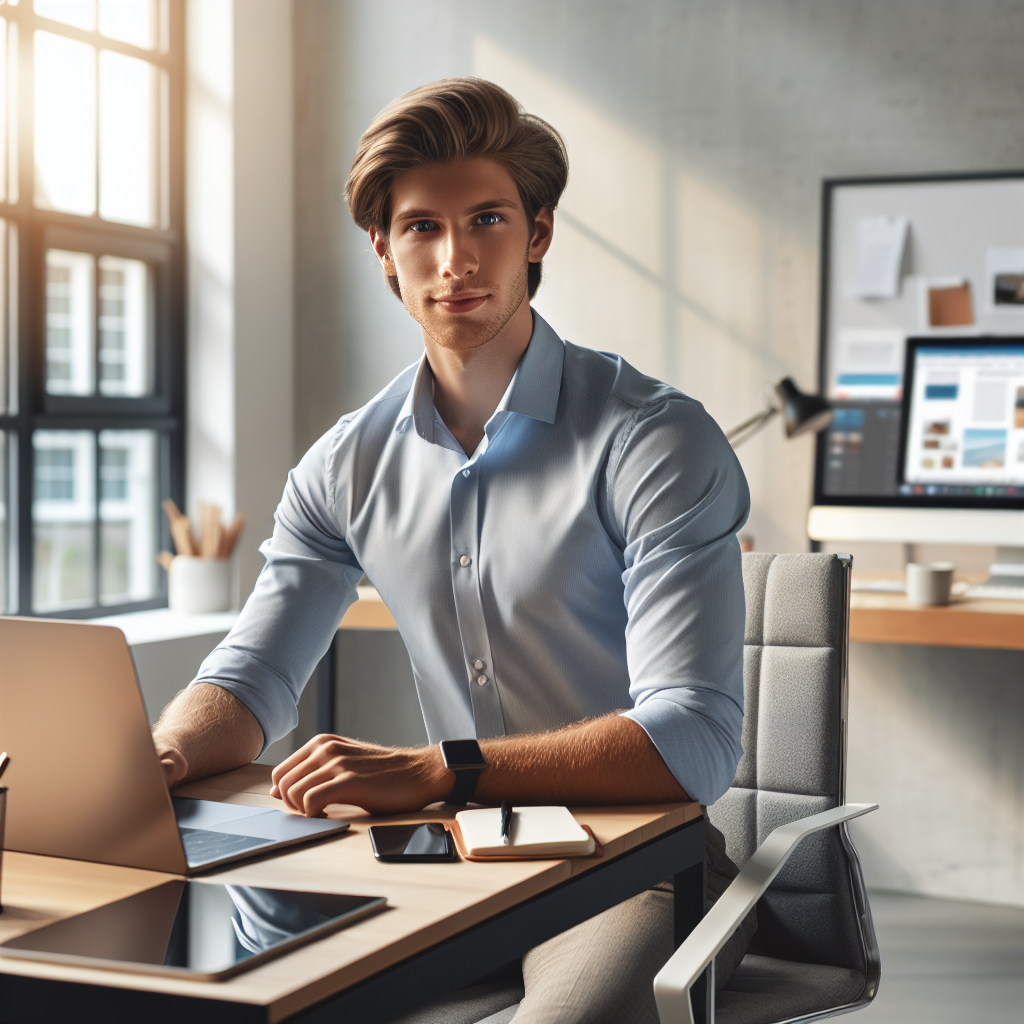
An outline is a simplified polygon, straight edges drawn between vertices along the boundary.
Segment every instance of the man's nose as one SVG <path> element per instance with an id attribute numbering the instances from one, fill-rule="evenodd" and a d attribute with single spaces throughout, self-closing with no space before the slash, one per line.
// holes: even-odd
<path id="1" fill-rule="evenodd" d="M 474 249 L 466 233 L 456 230 L 451 230 L 446 233 L 444 255 L 439 271 L 441 278 L 456 278 L 463 279 L 475 273 L 478 268 L 478 260 Z"/>

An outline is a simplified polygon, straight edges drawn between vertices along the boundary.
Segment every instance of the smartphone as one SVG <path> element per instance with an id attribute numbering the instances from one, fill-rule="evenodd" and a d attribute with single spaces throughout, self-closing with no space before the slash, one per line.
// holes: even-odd
<path id="1" fill-rule="evenodd" d="M 451 833 L 441 823 L 422 823 L 418 824 L 384 825 L 369 826 L 369 834 L 374 855 L 379 861 L 398 862 L 433 862 L 454 861 L 458 859 Z"/>

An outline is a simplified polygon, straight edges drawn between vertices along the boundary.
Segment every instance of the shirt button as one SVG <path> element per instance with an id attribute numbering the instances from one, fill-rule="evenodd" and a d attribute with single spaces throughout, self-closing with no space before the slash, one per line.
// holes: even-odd
<path id="1" fill-rule="evenodd" d="M 462 470 L 462 474 L 464 478 L 468 478 L 471 474 L 469 469 Z"/>
<path id="2" fill-rule="evenodd" d="M 477 677 L 476 681 L 479 686 L 483 686 L 487 684 L 488 677 L 482 674 Z"/>
<path id="3" fill-rule="evenodd" d="M 469 567 L 471 564 L 472 560 L 469 556 L 464 554 L 460 557 L 459 561 L 459 565 L 464 568 Z"/>
<path id="4" fill-rule="evenodd" d="M 478 659 L 473 662 L 473 666 L 478 672 L 483 670 L 485 667 L 485 663 L 482 659 Z"/>

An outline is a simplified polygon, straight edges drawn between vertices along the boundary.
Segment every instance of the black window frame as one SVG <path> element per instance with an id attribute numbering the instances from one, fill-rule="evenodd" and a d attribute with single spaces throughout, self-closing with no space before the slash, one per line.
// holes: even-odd
<path id="1" fill-rule="evenodd" d="M 17 261 L 9 285 L 9 300 L 17 309 L 16 331 L 8 340 L 16 354 L 16 413 L 0 416 L 0 431 L 17 440 L 11 446 L 13 499 L 8 514 L 16 540 L 17 573 L 16 614 L 42 617 L 87 618 L 167 606 L 166 575 L 160 572 L 156 596 L 144 601 L 114 605 L 100 604 L 99 433 L 104 429 L 157 431 L 158 444 L 157 500 L 171 497 L 180 507 L 184 502 L 185 309 L 184 177 L 185 0 L 164 0 L 159 7 L 165 48 L 144 49 L 35 14 L 31 0 L 19 4 L 1 8 L 0 16 L 18 25 L 17 202 L 0 201 L 0 217 L 17 230 Z M 167 89 L 160 138 L 162 224 L 151 229 L 101 219 L 98 213 L 82 216 L 35 207 L 33 40 L 38 29 L 146 61 L 166 72 Z M 45 387 L 46 293 L 46 251 L 51 247 L 142 260 L 149 266 L 153 307 L 153 393 L 143 398 L 47 394 Z M 46 613 L 32 609 L 34 556 L 33 503 L 34 476 L 33 433 L 40 430 L 91 430 L 95 440 L 94 605 Z M 164 516 L 158 518 L 160 548 L 170 548 L 170 533 Z M 0 595 L 1 611 L 7 595 Z"/>

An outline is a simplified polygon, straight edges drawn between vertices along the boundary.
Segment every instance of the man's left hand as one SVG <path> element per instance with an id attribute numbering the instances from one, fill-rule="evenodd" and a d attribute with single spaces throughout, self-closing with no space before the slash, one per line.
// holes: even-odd
<path id="1" fill-rule="evenodd" d="M 391 814 L 420 809 L 428 804 L 445 798 L 454 785 L 454 773 L 445 768 L 437 747 L 411 748 L 393 748 L 333 735 L 318 735 L 273 769 L 271 795 L 280 799 L 292 810 L 311 817 L 319 816 L 327 805 L 334 803 L 354 804 L 375 815 Z"/>

